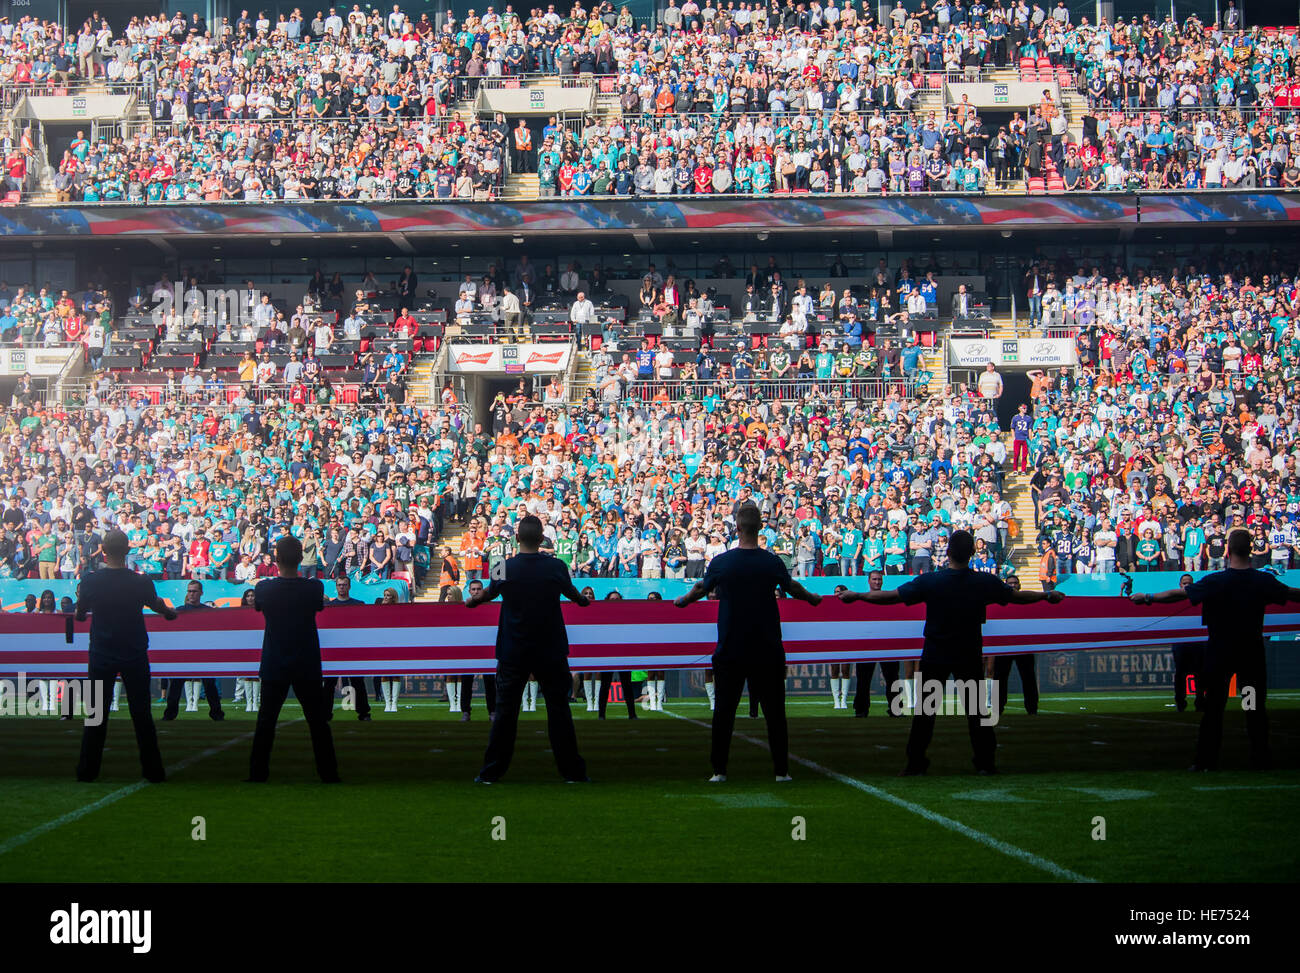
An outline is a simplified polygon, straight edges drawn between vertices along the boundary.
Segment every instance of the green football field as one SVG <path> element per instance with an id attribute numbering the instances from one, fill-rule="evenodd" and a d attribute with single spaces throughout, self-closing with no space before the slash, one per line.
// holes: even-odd
<path id="1" fill-rule="evenodd" d="M 774 783 L 762 720 L 738 719 L 727 783 L 709 784 L 707 703 L 681 700 L 631 723 L 612 707 L 605 723 L 574 706 L 580 740 L 594 783 L 568 786 L 557 777 L 547 746 L 544 712 L 522 716 L 515 764 L 506 780 L 490 787 L 472 784 L 490 727 L 478 699 L 468 725 L 430 701 L 412 701 L 396 716 L 377 712 L 369 724 L 337 710 L 333 725 L 344 784 L 325 787 L 314 777 L 306 728 L 295 704 L 284 709 L 268 785 L 244 785 L 253 716 L 231 708 L 221 724 L 195 713 L 158 726 L 170 778 L 163 786 L 140 783 L 133 735 L 125 712 L 113 714 L 102 778 L 93 785 L 73 781 L 80 726 L 47 718 L 0 718 L 0 873 L 9 881 L 444 881 L 509 880 L 694 881 L 1291 881 L 1300 873 L 1300 835 L 1294 825 L 1300 785 L 1300 691 L 1270 696 L 1276 770 L 1248 772 L 1242 714 L 1228 710 L 1222 772 L 1188 773 L 1197 716 L 1173 711 L 1169 695 L 1045 695 L 1039 716 L 1027 717 L 1015 697 L 998 731 L 1000 776 L 974 776 L 963 718 L 939 718 L 928 777 L 898 779 L 909 720 L 885 718 L 881 699 L 864 721 L 819 700 L 791 699 L 792 783 Z"/>

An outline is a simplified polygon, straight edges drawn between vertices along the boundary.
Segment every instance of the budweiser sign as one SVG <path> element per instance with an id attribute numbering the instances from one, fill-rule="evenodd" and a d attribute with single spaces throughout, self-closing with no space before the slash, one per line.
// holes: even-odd
<path id="1" fill-rule="evenodd" d="M 450 370 L 465 373 L 499 374 L 540 373 L 544 374 L 564 371 L 568 366 L 572 352 L 572 344 L 567 343 L 480 345 L 452 345 L 450 352 Z"/>

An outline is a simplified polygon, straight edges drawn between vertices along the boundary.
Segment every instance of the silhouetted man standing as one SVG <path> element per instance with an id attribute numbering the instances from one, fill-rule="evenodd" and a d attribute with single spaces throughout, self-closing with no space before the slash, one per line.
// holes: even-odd
<path id="1" fill-rule="evenodd" d="M 302 543 L 290 535 L 277 539 L 274 556 L 280 576 L 261 580 L 254 590 L 254 608 L 263 614 L 265 625 L 260 671 L 262 696 L 250 758 L 249 783 L 266 782 L 269 776 L 269 761 L 279 714 L 291 687 L 301 706 L 310 731 L 317 772 L 324 783 L 339 783 L 336 756 L 321 694 L 321 651 L 315 615 L 324 609 L 324 589 L 319 579 L 299 577 L 298 568 L 302 558 Z"/>
<path id="2" fill-rule="evenodd" d="M 934 733 L 934 694 L 925 691 L 926 686 L 945 684 L 950 675 L 967 687 L 966 711 L 976 770 L 981 774 L 996 774 L 995 761 L 996 738 L 991 725 L 984 725 L 979 711 L 978 696 L 984 669 L 982 657 L 982 631 L 988 604 L 1027 604 L 1043 601 L 1058 605 L 1065 597 L 1061 592 L 1017 592 L 993 574 L 970 570 L 969 561 L 974 551 L 974 538 L 966 530 L 957 530 L 949 539 L 949 567 L 920 575 L 893 591 L 844 592 L 838 597 L 846 604 L 861 600 L 880 605 L 926 603 L 927 611 L 922 654 L 918 671 L 923 680 L 907 745 L 907 763 L 900 776 L 924 775 L 930 763 L 925 754 Z"/>
<path id="3" fill-rule="evenodd" d="M 681 608 L 703 598 L 716 589 L 719 595 L 718 642 L 712 661 L 716 700 L 712 724 L 711 761 L 714 773 L 711 782 L 725 782 L 735 716 L 744 685 L 748 681 L 750 696 L 757 699 L 763 711 L 777 781 L 788 781 L 788 734 L 785 710 L 786 669 L 776 589 L 816 607 L 822 599 L 792 579 L 781 557 L 759 547 L 758 536 L 762 518 L 757 506 L 746 504 L 736 512 L 737 547 L 714 557 L 701 580 L 687 593 L 674 601 Z"/>
<path id="4" fill-rule="evenodd" d="M 1205 697 L 1194 762 L 1190 770 L 1214 770 L 1218 768 L 1224 715 L 1231 679 L 1235 672 L 1245 714 L 1253 769 L 1266 769 L 1270 764 L 1267 717 L 1265 708 L 1267 678 L 1263 623 L 1266 606 L 1300 601 L 1300 589 L 1286 586 L 1274 575 L 1251 567 L 1251 533 L 1245 530 L 1233 530 L 1227 541 L 1228 567 L 1181 588 L 1154 594 L 1136 594 L 1130 597 L 1135 604 L 1172 604 L 1185 599 L 1195 606 L 1201 606 L 1208 637 L 1197 678 L 1198 688 L 1204 683 Z"/>
<path id="5" fill-rule="evenodd" d="M 115 529 L 105 535 L 102 545 L 105 567 L 86 575 L 81 582 L 75 613 L 76 620 L 83 621 L 90 614 L 88 678 L 104 687 L 112 687 L 119 674 L 122 678 L 139 750 L 143 777 L 155 784 L 166 779 L 150 709 L 151 702 L 148 637 L 141 609 L 148 608 L 170 621 L 177 617 L 176 612 L 157 595 L 152 580 L 125 567 L 130 543 L 125 533 Z M 83 782 L 93 782 L 99 775 L 108 725 L 105 713 L 95 726 L 85 724 L 76 778 Z"/>
<path id="6" fill-rule="evenodd" d="M 201 685 L 208 705 L 210 718 L 215 721 L 224 720 L 224 713 L 221 705 L 219 687 L 216 678 L 204 678 L 200 680 L 184 680 L 173 678 L 169 681 L 167 698 L 162 720 L 167 721 L 176 719 L 183 689 L 186 696 L 186 712 L 198 711 L 199 686 Z M 185 600 L 177 610 L 178 613 L 209 609 L 202 601 L 203 587 L 201 582 L 192 579 L 187 585 Z"/>
<path id="7" fill-rule="evenodd" d="M 569 647 L 560 602 L 561 594 L 583 608 L 591 603 L 574 587 L 564 560 L 539 552 L 543 537 L 542 521 L 531 514 L 520 519 L 517 529 L 518 554 L 505 560 L 497 577 L 492 578 L 488 588 L 471 596 L 465 603 L 470 609 L 500 596 L 502 600 L 496 643 L 496 676 L 497 710 L 483 764 L 475 782 L 491 784 L 501 779 L 509 768 L 513 754 L 522 695 L 531 672 L 545 699 L 550 743 L 560 774 L 569 782 L 588 781 L 585 761 L 578 752 L 576 734 L 568 704 L 571 676 L 567 662 Z"/>

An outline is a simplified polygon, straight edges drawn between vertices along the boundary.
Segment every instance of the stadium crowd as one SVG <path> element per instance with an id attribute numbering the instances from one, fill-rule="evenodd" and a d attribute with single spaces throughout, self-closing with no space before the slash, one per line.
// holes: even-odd
<path id="1" fill-rule="evenodd" d="M 1281 185 L 1296 154 L 1293 107 L 1300 103 L 1296 33 L 1205 29 L 1198 19 L 1074 24 L 1066 5 L 950 3 L 899 5 L 878 25 L 869 3 L 680 5 L 672 0 L 652 28 L 607 2 L 586 8 L 470 13 L 437 29 L 424 13 L 414 22 L 399 9 L 282 15 L 273 23 L 261 13 L 210 26 L 198 14 L 134 18 L 122 31 L 94 18 L 74 33 L 26 17 L 0 31 L 0 83 L 41 89 L 89 76 L 139 88 L 154 123 L 93 144 L 81 134 L 55 164 L 54 192 L 63 200 L 104 201 L 491 198 L 509 171 L 537 171 L 543 195 L 659 195 L 701 193 L 981 191 L 1020 178 L 1060 173 L 1067 189 L 1249 185 L 1248 158 L 1255 158 L 1255 185 Z M 578 129 L 553 122 L 538 134 L 495 120 L 462 119 L 451 105 L 487 80 L 549 73 L 601 75 L 619 99 L 622 116 L 592 116 Z M 1085 91 L 1100 124 L 1085 130 L 1073 156 L 1064 110 L 1050 93 L 1006 123 L 987 124 L 965 99 L 936 113 L 916 111 L 917 93 L 953 74 L 1018 63 L 1043 64 L 1048 78 Z M 33 168 L 19 144 L 7 180 L 20 190 Z M 1112 112 L 1164 112 L 1158 120 L 1110 119 Z"/>
<path id="2" fill-rule="evenodd" d="M 421 582 L 444 524 L 453 517 L 468 526 L 449 568 L 455 580 L 478 577 L 509 550 L 513 522 L 527 510 L 546 515 L 548 543 L 583 577 L 694 577 L 731 539 L 733 507 L 748 496 L 761 497 L 772 519 L 765 538 L 800 574 L 922 569 L 943 557 L 943 538 L 952 524 L 976 527 L 994 559 L 1006 549 L 1006 505 L 999 495 L 1005 453 L 989 403 L 974 396 L 904 399 L 904 384 L 886 385 L 884 398 L 856 399 L 853 380 L 891 374 L 926 382 L 918 346 L 873 348 L 869 337 L 833 350 L 828 340 L 798 353 L 782 341 L 721 356 L 705 344 L 666 381 L 662 361 L 646 372 L 646 347 L 623 353 L 618 337 L 594 353 L 595 384 L 573 405 L 558 376 L 540 392 L 499 396 L 481 422 L 472 425 L 448 388 L 441 409 L 422 411 L 397 403 L 355 406 L 342 402 L 324 375 L 297 374 L 290 390 L 272 372 L 249 383 L 190 372 L 179 382 L 145 388 L 132 374 L 103 371 L 83 401 L 48 407 L 39 393 L 21 383 L 5 416 L 4 539 L 0 568 L 10 577 L 74 576 L 95 564 L 95 539 L 110 526 L 123 526 L 133 539 L 131 565 L 161 578 L 210 577 L 249 582 L 272 570 L 268 553 L 276 537 L 290 530 L 308 542 L 308 568 L 358 577 L 404 575 Z M 26 320 L 40 302 L 23 290 L 0 290 L 8 317 Z M 782 383 L 798 385 L 798 400 L 781 401 Z"/>
<path id="3" fill-rule="evenodd" d="M 8 282 L 0 280 L 0 343 L 15 343 L 27 348 L 79 342 L 85 343 L 88 348 L 103 348 L 103 336 L 113 330 L 112 300 L 107 291 L 97 287 L 91 287 L 77 294 L 61 288 L 56 296 L 52 288 L 23 286 L 11 288 Z"/>
<path id="4" fill-rule="evenodd" d="M 1219 114 L 1185 113 L 1127 116 L 1118 114 L 1099 127 L 1096 137 L 1085 136 L 1078 145 L 1071 143 L 1053 144 L 1046 168 L 1061 179 L 1053 188 L 1083 192 L 1149 189 L 1215 189 L 1294 188 L 1300 185 L 1300 112 L 1285 116 L 1228 110 Z M 1031 174 L 1048 174 L 1041 169 L 1030 169 Z"/>
<path id="5" fill-rule="evenodd" d="M 951 525 L 975 526 L 992 551 L 1006 538 L 997 529 L 1008 508 L 997 493 L 1005 451 L 980 400 L 904 401 L 896 395 L 870 405 L 814 392 L 796 405 L 748 401 L 739 390 L 688 401 L 599 404 L 593 394 L 580 406 L 542 405 L 521 394 L 497 400 L 486 424 L 470 424 L 459 409 L 366 408 L 225 398 L 166 399 L 155 405 L 104 379 L 80 408 L 50 407 L 18 398 L 5 414 L 4 525 L 0 570 L 6 577 L 74 577 L 96 565 L 101 531 L 120 525 L 132 539 L 131 566 L 159 578 L 196 577 L 251 582 L 273 571 L 268 552 L 277 537 L 292 531 L 307 544 L 306 568 L 330 576 L 423 578 L 430 547 L 451 518 L 468 524 L 457 551 L 444 551 L 441 585 L 480 577 L 510 551 L 514 522 L 527 511 L 543 516 L 553 551 L 583 577 L 697 577 L 732 538 L 734 507 L 752 496 L 771 514 L 767 540 L 800 573 L 859 573 L 874 566 L 899 574 L 943 560 L 943 538 Z"/>
<path id="6" fill-rule="evenodd" d="M 1039 529 L 1040 578 L 1051 583 L 1069 574 L 1143 570 L 1205 570 L 1224 566 L 1226 533 L 1238 526 L 1252 531 L 1255 566 L 1290 567 L 1300 555 L 1300 483 L 1296 468 L 1300 429 L 1292 384 L 1300 373 L 1300 302 L 1296 251 L 1290 247 L 1273 251 L 1208 253 L 1175 266 L 1126 269 L 1079 266 L 1068 260 L 1031 266 L 1026 279 L 1047 288 L 1039 319 L 1044 325 L 1078 327 L 1081 370 L 1035 376 L 1032 414 L 1012 421 L 1013 438 L 1025 441 L 1029 467 Z"/>
<path id="7" fill-rule="evenodd" d="M 1044 583 L 1075 573 L 1213 567 L 1222 560 L 1225 533 L 1238 523 L 1254 532 L 1258 563 L 1287 567 L 1300 548 L 1300 478 L 1296 470 L 1300 424 L 1289 387 L 1300 373 L 1300 311 L 1295 249 L 1205 251 L 1174 265 L 1079 264 L 1068 258 L 1027 264 L 1021 283 L 1033 326 L 1077 335 L 1080 369 L 1030 373 L 1032 410 L 1000 425 L 997 400 L 981 382 L 929 395 L 924 386 L 883 385 L 878 397 L 860 398 L 852 383 L 864 375 L 913 374 L 924 367 L 915 341 L 897 349 L 869 335 L 854 348 L 779 339 L 737 350 L 723 366 L 707 344 L 678 366 L 644 343 L 614 335 L 593 352 L 591 386 L 569 395 L 558 375 L 543 389 L 500 395 L 475 423 L 447 388 L 440 408 L 343 403 L 327 381 L 298 379 L 309 393 L 295 398 L 277 382 L 250 386 L 205 376 L 144 395 L 104 371 L 83 402 L 54 407 L 22 384 L 4 413 L 2 572 L 11 577 L 74 576 L 94 564 L 96 532 L 122 525 L 133 537 L 132 564 L 158 577 L 217 577 L 250 582 L 270 569 L 268 546 L 287 530 L 308 541 L 308 568 L 330 575 L 437 577 L 441 588 L 481 576 L 510 552 L 513 523 L 527 511 L 544 517 L 548 545 L 581 577 L 694 577 L 731 542 L 734 508 L 753 497 L 768 517 L 763 539 L 799 574 L 915 573 L 943 563 L 945 537 L 959 526 L 976 533 L 978 568 L 1000 571 L 1020 530 L 1002 493 L 1007 463 L 1031 473 Z M 53 309 L 77 300 L 0 289 L 0 307 L 12 320 L 16 305 Z M 466 527 L 456 551 L 438 549 L 442 527 L 453 518 Z M 907 263 L 886 277 L 889 292 L 905 293 L 915 275 Z M 102 305 L 106 295 L 93 289 L 79 300 Z M 782 399 L 782 382 L 791 382 L 799 394 Z M 526 263 L 501 276 L 514 282 Z"/>
<path id="8" fill-rule="evenodd" d="M 131 538 L 130 566 L 157 579 L 206 578 L 248 583 L 275 574 L 270 553 L 277 538 L 291 532 L 305 543 L 304 569 L 314 576 L 421 580 L 424 567 L 420 560 L 462 500 L 458 493 L 470 437 L 461 411 L 328 404 L 295 406 L 276 396 L 257 406 L 245 399 L 217 404 L 168 399 L 157 405 L 104 379 L 80 407 L 67 408 L 29 401 L 12 404 L 4 415 L 3 539 L 0 543 L 0 577 L 74 578 L 103 564 L 99 544 L 104 531 L 119 527 Z"/>

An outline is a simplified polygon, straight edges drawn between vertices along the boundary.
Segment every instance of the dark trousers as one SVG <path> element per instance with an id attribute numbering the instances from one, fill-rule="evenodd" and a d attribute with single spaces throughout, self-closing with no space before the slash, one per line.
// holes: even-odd
<path id="1" fill-rule="evenodd" d="M 854 695 L 853 706 L 855 713 L 866 715 L 870 708 L 870 687 L 876 664 L 875 662 L 860 662 L 856 664 L 857 687 Z M 893 712 L 895 698 L 900 694 L 896 686 L 900 676 L 900 664 L 896 661 L 881 661 L 879 665 L 884 683 L 889 712 Z"/>
<path id="2" fill-rule="evenodd" d="M 331 677 L 322 680 L 321 689 L 321 696 L 324 707 L 324 712 L 327 719 L 331 717 L 333 710 L 336 684 L 341 678 L 344 687 L 351 686 L 354 691 L 354 699 L 358 717 L 368 714 L 371 707 L 364 677 L 354 676 L 350 677 Z"/>
<path id="3" fill-rule="evenodd" d="M 942 659 L 926 659 L 923 655 L 917 672 L 922 680 L 922 690 L 926 689 L 924 682 L 931 680 L 946 681 L 949 677 L 981 687 L 984 676 L 981 656 L 960 663 Z M 936 715 L 923 713 L 926 695 L 923 691 L 918 699 L 907 745 L 907 761 L 909 769 L 922 770 L 927 766 L 926 752 L 933 736 Z M 992 726 L 983 726 L 979 713 L 968 713 L 967 719 L 975 766 L 979 770 L 994 769 L 996 740 Z"/>
<path id="4" fill-rule="evenodd" d="M 617 675 L 622 688 L 625 703 L 627 707 L 629 718 L 636 718 L 635 705 L 636 696 L 630 671 L 620 671 Z M 598 690 L 598 703 L 599 714 L 602 719 L 606 713 L 610 687 L 614 680 L 614 672 L 604 672 L 599 675 Z"/>
<path id="5" fill-rule="evenodd" d="M 169 679 L 166 703 L 163 715 L 163 719 L 173 719 L 177 716 L 185 682 L 194 680 L 173 677 Z M 216 679 L 207 678 L 202 680 L 205 697 L 211 713 L 215 715 L 222 713 L 219 687 Z"/>
<path id="6" fill-rule="evenodd" d="M 1266 763 L 1269 757 L 1268 724 L 1265 705 L 1267 677 L 1263 645 L 1256 650 L 1251 650 L 1234 665 L 1229 661 L 1207 658 L 1204 669 L 1197 675 L 1198 687 L 1203 683 L 1205 688 L 1204 706 L 1197 740 L 1196 765 L 1216 770 L 1221 749 L 1224 714 L 1228 701 L 1228 690 L 1234 671 L 1238 678 L 1238 693 L 1244 693 L 1249 686 L 1254 689 L 1253 709 L 1246 710 L 1246 727 L 1250 745 L 1252 763 Z"/>
<path id="7" fill-rule="evenodd" d="M 165 775 L 151 712 L 150 672 L 147 662 L 126 666 L 90 664 L 88 678 L 101 684 L 106 692 L 105 701 L 111 701 L 112 688 L 119 673 L 122 678 L 139 751 L 143 776 L 152 781 L 161 781 Z M 76 773 L 79 780 L 94 781 L 99 775 L 108 726 L 108 715 L 106 705 L 98 726 L 84 725 L 80 755 Z"/>
<path id="8" fill-rule="evenodd" d="M 471 703 L 475 674 L 465 674 L 460 677 L 461 703 L 461 713 L 467 713 L 471 712 Z M 496 711 L 496 680 L 494 676 L 489 674 L 484 674 L 483 679 L 487 710 L 490 715 Z"/>
<path id="9" fill-rule="evenodd" d="M 715 774 L 725 774 L 737 710 L 744 686 L 748 682 L 751 703 L 756 700 L 761 707 L 767 726 L 769 744 L 776 776 L 788 775 L 788 731 L 785 708 L 786 671 L 784 663 L 754 666 L 715 663 L 713 668 L 715 689 L 715 708 L 712 720 L 711 763 Z"/>
<path id="10" fill-rule="evenodd" d="M 269 776 L 269 762 L 279 715 L 291 688 L 298 700 L 309 728 L 317 773 L 325 781 L 337 779 L 338 769 L 331 731 L 327 721 L 327 710 L 319 690 L 318 679 L 312 675 L 288 680 L 262 680 L 262 697 L 255 730 L 250 759 L 250 778 L 255 781 L 265 781 Z"/>
<path id="11" fill-rule="evenodd" d="M 1174 697 L 1177 710 L 1181 712 L 1186 709 L 1187 680 L 1190 675 L 1195 681 L 1194 707 L 1198 712 L 1203 710 L 1206 694 L 1206 690 L 1200 673 L 1204 649 L 1204 643 L 1179 643 L 1171 646 L 1174 665 Z"/>
<path id="12" fill-rule="evenodd" d="M 494 781 L 503 777 L 510 765 L 513 755 L 523 691 L 531 673 L 537 680 L 545 702 L 550 745 L 560 773 L 566 780 L 581 780 L 587 776 L 586 765 L 578 750 L 575 728 L 569 708 L 568 697 L 571 687 L 571 675 L 566 662 L 520 666 L 503 663 L 498 665 L 496 680 L 498 710 L 491 731 L 482 769 L 478 775 L 485 780 Z"/>
<path id="13" fill-rule="evenodd" d="M 1021 678 L 1026 713 L 1036 714 L 1038 707 L 1039 691 L 1036 677 L 1035 658 L 1034 654 L 1011 655 L 999 655 L 994 658 L 994 677 L 998 685 L 998 708 L 999 715 L 1005 712 L 1007 704 L 1009 679 L 1013 663 Z"/>

